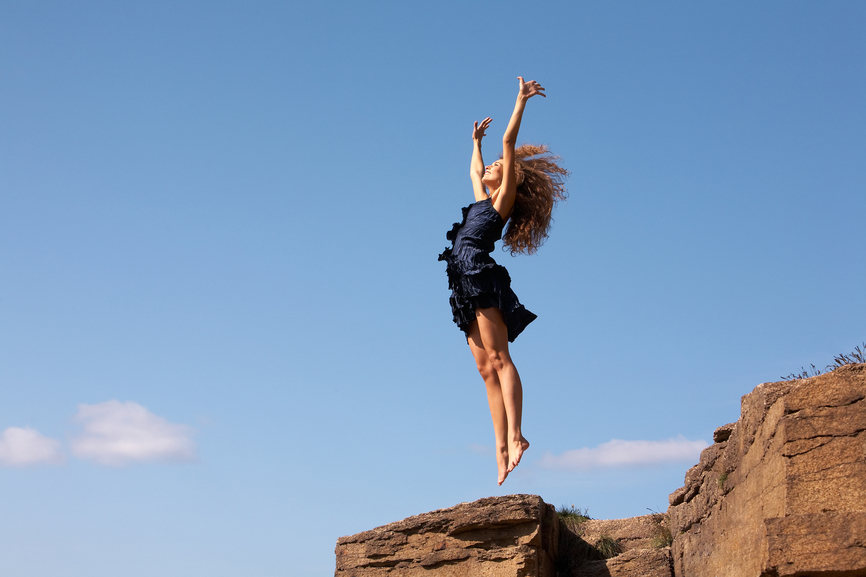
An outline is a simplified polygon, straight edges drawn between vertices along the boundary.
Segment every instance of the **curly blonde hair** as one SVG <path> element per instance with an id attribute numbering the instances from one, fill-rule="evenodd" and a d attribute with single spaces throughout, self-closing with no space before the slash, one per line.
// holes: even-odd
<path id="1" fill-rule="evenodd" d="M 548 146 L 526 144 L 515 149 L 515 171 L 518 183 L 516 200 L 510 216 L 507 229 L 503 237 L 503 248 L 513 254 L 534 254 L 547 238 L 552 222 L 552 212 L 556 203 L 567 198 L 564 182 L 569 172 L 557 164 L 560 158 L 549 153 Z"/>

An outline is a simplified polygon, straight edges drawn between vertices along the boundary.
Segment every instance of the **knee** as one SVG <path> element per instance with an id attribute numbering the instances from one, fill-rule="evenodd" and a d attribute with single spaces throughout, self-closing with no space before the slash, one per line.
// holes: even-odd
<path id="1" fill-rule="evenodd" d="M 508 353 L 505 351 L 493 350 L 488 352 L 489 364 L 493 371 L 499 372 L 507 365 L 511 362 Z"/>
<path id="2" fill-rule="evenodd" d="M 489 360 L 485 359 L 481 360 L 479 359 L 476 363 L 477 369 L 482 378 L 486 382 L 487 380 L 496 376 L 496 372 Z"/>

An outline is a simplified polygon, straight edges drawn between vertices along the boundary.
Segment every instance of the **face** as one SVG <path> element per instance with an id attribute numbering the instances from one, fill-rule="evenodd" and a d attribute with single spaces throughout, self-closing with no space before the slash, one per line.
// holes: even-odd
<path id="1" fill-rule="evenodd" d="M 486 167 L 481 181 L 490 188 L 498 188 L 502 181 L 503 171 L 503 165 L 501 160 L 497 160 Z"/>

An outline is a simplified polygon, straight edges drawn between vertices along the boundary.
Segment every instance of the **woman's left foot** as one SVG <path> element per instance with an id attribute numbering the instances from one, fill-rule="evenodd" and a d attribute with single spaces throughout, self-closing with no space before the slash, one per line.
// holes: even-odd
<path id="1" fill-rule="evenodd" d="M 523 454 L 530 446 L 529 442 L 521 435 L 519 442 L 515 443 L 511 446 L 509 446 L 509 466 L 506 472 L 510 473 L 519 464 Z"/>
<path id="2" fill-rule="evenodd" d="M 508 452 L 507 448 L 503 447 L 501 451 L 499 451 L 497 455 L 498 477 L 498 484 L 500 487 L 508 475 L 510 471 L 508 468 L 509 461 L 508 458 Z"/>

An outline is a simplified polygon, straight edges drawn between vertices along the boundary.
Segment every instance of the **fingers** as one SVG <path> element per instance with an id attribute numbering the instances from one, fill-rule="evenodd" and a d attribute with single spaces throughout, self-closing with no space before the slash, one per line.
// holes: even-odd
<path id="1" fill-rule="evenodd" d="M 530 90 L 530 94 L 534 95 L 538 94 L 546 98 L 546 94 L 543 91 L 546 89 L 533 80 L 528 83 Z"/>
<path id="2" fill-rule="evenodd" d="M 474 121 L 473 126 L 473 130 L 472 134 L 474 140 L 479 140 L 485 136 L 485 131 L 489 126 L 492 120 L 490 117 L 486 117 L 479 125 L 478 121 Z"/>
<path id="3" fill-rule="evenodd" d="M 517 76 L 520 83 L 520 92 L 525 95 L 529 96 L 533 96 L 539 94 L 546 97 L 543 91 L 545 90 L 539 83 L 534 80 L 528 81 L 530 82 L 525 82 L 523 77 Z"/>

